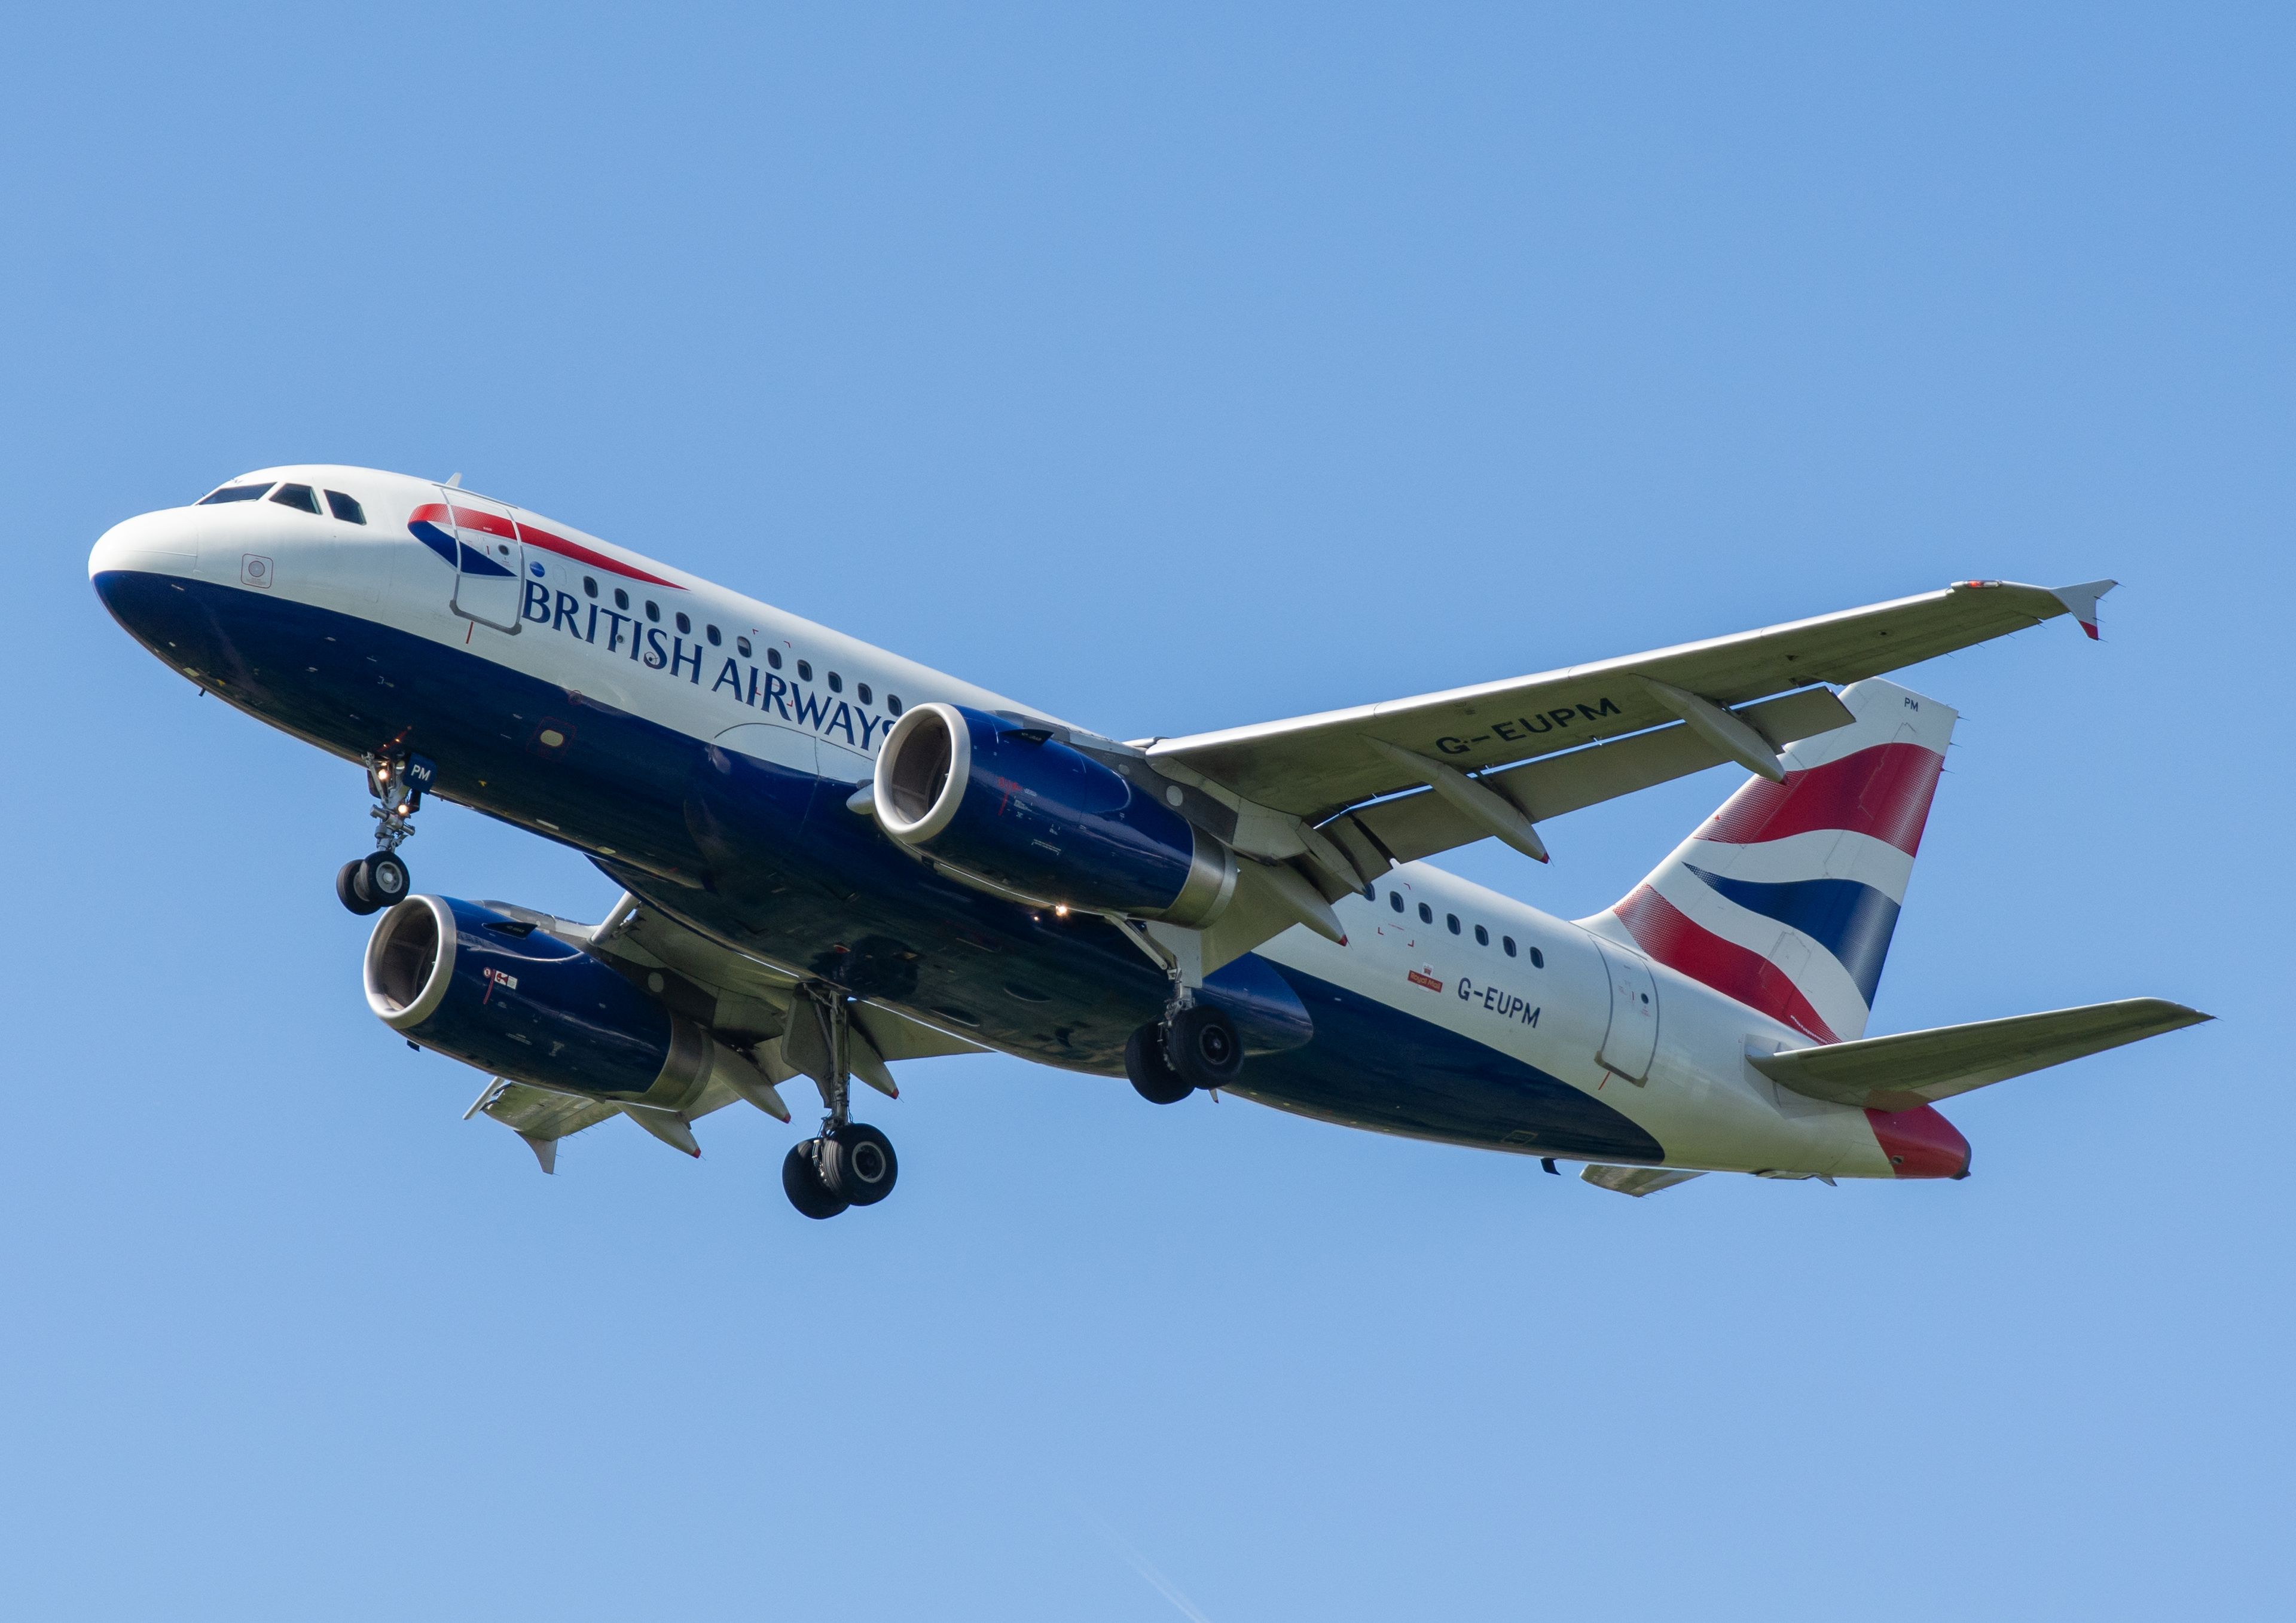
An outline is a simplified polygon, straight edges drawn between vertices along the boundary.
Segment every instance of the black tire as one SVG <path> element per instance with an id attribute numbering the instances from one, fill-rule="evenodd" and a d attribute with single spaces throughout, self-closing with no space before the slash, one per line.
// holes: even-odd
<path id="1" fill-rule="evenodd" d="M 1193 1086 L 1173 1069 L 1167 1054 L 1164 1030 L 1160 1022 L 1151 1022 L 1138 1029 L 1128 1041 L 1125 1054 L 1126 1073 L 1135 1089 L 1145 1101 L 1160 1105 L 1177 1103 L 1189 1098 L 1195 1090 Z"/>
<path id="2" fill-rule="evenodd" d="M 389 907 L 406 898 L 411 893 L 411 880 L 406 865 L 394 853 L 378 850 L 357 863 L 354 886 L 374 908 Z"/>
<path id="3" fill-rule="evenodd" d="M 849 1121 L 829 1135 L 821 1160 L 823 1179 L 827 1187 L 853 1206 L 871 1206 L 885 1199 L 892 1191 L 898 1177 L 898 1160 L 889 1139 L 882 1131 L 868 1124 Z"/>
<path id="4" fill-rule="evenodd" d="M 357 915 L 369 915 L 379 910 L 381 904 L 367 900 L 358 888 L 358 877 L 362 864 L 358 858 L 342 865 L 336 877 L 335 887 L 338 898 L 348 911 Z"/>
<path id="5" fill-rule="evenodd" d="M 1221 1010 L 1208 1004 L 1197 1004 L 1183 1010 L 1168 1022 L 1165 1045 L 1173 1070 L 1193 1086 L 1210 1089 L 1228 1086 L 1241 1070 L 1243 1056 L 1242 1040 L 1232 1021 Z"/>
<path id="6" fill-rule="evenodd" d="M 804 1217 L 818 1220 L 832 1217 L 845 1210 L 849 1202 L 827 1186 L 821 1176 L 817 1157 L 824 1141 L 816 1138 L 793 1145 L 783 1160 L 783 1189 L 792 1206 Z"/>

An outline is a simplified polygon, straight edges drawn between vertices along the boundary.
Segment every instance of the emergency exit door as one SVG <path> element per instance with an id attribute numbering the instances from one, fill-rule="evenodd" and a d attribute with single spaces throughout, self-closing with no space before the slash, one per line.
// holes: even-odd
<path id="1" fill-rule="evenodd" d="M 1610 986 L 1610 1015 L 1607 1031 L 1596 1058 L 1611 1071 L 1638 1084 L 1646 1080 L 1654 1053 L 1660 1014 L 1656 983 L 1647 962 L 1636 954 L 1596 937 Z"/>

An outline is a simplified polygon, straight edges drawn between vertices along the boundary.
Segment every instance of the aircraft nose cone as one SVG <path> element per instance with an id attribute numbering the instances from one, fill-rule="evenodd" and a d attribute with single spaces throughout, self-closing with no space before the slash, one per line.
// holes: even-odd
<path id="1" fill-rule="evenodd" d="M 178 509 L 145 513 L 122 521 L 103 533 L 92 549 L 88 565 L 91 580 L 114 571 L 191 575 L 198 564 L 198 520 L 189 510 Z"/>

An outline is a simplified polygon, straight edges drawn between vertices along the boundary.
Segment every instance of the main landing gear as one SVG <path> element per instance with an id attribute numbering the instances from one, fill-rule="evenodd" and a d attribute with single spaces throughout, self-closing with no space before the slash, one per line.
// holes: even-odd
<path id="1" fill-rule="evenodd" d="M 419 756 L 381 757 L 370 754 L 365 758 L 370 792 L 379 803 L 369 813 L 377 823 L 375 852 L 345 864 L 336 875 L 336 893 L 342 905 L 355 914 L 370 914 L 402 900 L 411 893 L 411 879 L 405 861 L 397 855 L 398 847 L 415 832 L 410 822 L 436 772 L 431 763 Z"/>
<path id="2" fill-rule="evenodd" d="M 1137 1093 L 1157 1105 L 1180 1102 L 1199 1089 L 1215 1092 L 1233 1083 L 1245 1057 L 1241 1037 L 1232 1020 L 1217 1007 L 1198 1002 L 1195 994 L 1201 985 L 1201 957 L 1184 959 L 1180 950 L 1160 943 L 1136 922 L 1111 914 L 1109 920 L 1169 978 L 1171 990 L 1162 1019 L 1141 1026 L 1128 1040 L 1125 1053 L 1126 1073 Z"/>
<path id="3" fill-rule="evenodd" d="M 898 1160 L 889 1137 L 872 1125 L 849 1119 L 849 1005 L 840 988 L 809 987 L 792 1003 L 791 1020 L 817 1020 L 827 1052 L 829 1080 L 821 1084 L 826 1111 L 821 1135 L 793 1146 L 783 1161 L 782 1184 L 793 1207 L 808 1218 L 827 1219 L 854 1206 L 871 1206 L 890 1195 L 898 1177 Z"/>
<path id="4" fill-rule="evenodd" d="M 1198 1089 L 1215 1090 L 1231 1084 L 1241 1070 L 1243 1055 L 1241 1037 L 1229 1016 L 1212 1005 L 1190 1002 L 1168 1012 L 1163 1020 L 1143 1025 L 1128 1041 L 1125 1058 L 1127 1074 L 1136 1091 L 1152 1103 L 1178 1103 Z"/>

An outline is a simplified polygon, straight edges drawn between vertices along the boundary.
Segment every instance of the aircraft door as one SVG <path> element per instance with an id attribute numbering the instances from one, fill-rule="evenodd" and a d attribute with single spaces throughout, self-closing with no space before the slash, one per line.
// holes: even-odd
<path id="1" fill-rule="evenodd" d="M 1637 1084 L 1646 1080 L 1655 1048 L 1659 1019 L 1658 989 L 1647 962 L 1638 955 L 1600 938 L 1595 938 L 1610 986 L 1611 1008 L 1607 1031 L 1597 1054 L 1598 1061 L 1611 1071 Z"/>
<path id="2" fill-rule="evenodd" d="M 440 488 L 451 521 L 445 528 L 456 542 L 457 570 L 451 607 L 455 614 L 514 635 L 519 631 L 526 572 L 522 544 L 511 509 L 459 489 Z"/>

